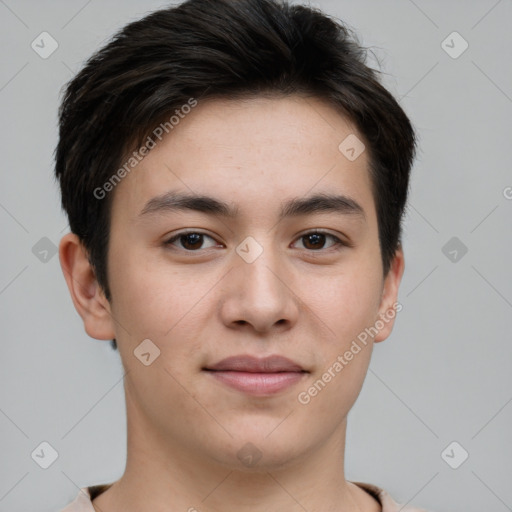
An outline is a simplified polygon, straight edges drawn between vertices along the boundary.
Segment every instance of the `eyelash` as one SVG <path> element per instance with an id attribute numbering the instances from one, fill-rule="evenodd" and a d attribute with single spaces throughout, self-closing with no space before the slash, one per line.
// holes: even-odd
<path id="1" fill-rule="evenodd" d="M 318 234 L 319 235 L 324 235 L 334 240 L 334 244 L 330 247 L 326 249 L 303 249 L 313 254 L 327 251 L 331 249 L 335 251 L 338 251 L 346 247 L 353 247 L 350 243 L 342 240 L 331 233 L 321 230 L 312 230 L 301 235 L 296 239 L 299 240 L 310 235 Z M 209 235 L 200 231 L 194 230 L 180 232 L 174 235 L 163 244 L 166 246 L 172 246 L 174 242 L 178 240 L 182 237 L 191 234 L 195 234 L 210 238 L 215 241 L 215 239 Z M 192 250 L 179 248 L 178 250 L 182 250 L 189 253 L 199 252 L 202 249 Z"/>

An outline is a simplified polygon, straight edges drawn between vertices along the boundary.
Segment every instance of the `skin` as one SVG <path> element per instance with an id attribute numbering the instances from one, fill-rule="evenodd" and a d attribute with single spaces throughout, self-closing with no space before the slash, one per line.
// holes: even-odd
<path id="1" fill-rule="evenodd" d="M 60 260 L 74 304 L 90 337 L 106 340 L 116 338 L 126 374 L 124 381 L 127 409 L 128 454 L 125 474 L 92 503 L 98 511 L 265 511 L 379 511 L 378 501 L 346 479 L 343 469 L 347 415 L 362 388 L 374 343 L 388 338 L 394 322 L 391 318 L 379 332 L 307 405 L 298 402 L 298 395 L 317 381 L 367 326 L 371 326 L 395 305 L 405 262 L 400 248 L 387 275 L 383 276 L 375 206 L 371 192 L 367 152 L 350 162 L 337 147 L 351 133 L 363 139 L 344 117 L 318 98 L 285 97 L 203 101 L 115 187 L 108 259 L 112 304 L 106 300 L 75 234 L 64 235 L 59 248 Z M 227 387 L 201 368 L 240 353 L 261 357 L 276 354 L 290 358 L 307 370 L 300 382 L 272 396 L 254 397 Z M 209 195 L 239 207 L 236 218 L 215 217 L 202 212 L 182 211 L 139 216 L 148 200 L 169 190 Z M 279 208 L 285 200 L 323 192 L 347 195 L 362 206 L 365 217 L 328 211 L 278 219 Z M 147 367 L 132 353 L 143 339 L 150 339 L 160 350 L 160 355 Z M 248 264 L 235 249 L 249 235 L 264 249 L 256 260 Z M 208 235 L 191 250 L 184 240 L 165 245 L 172 236 L 187 228 Z M 322 229 L 353 246 L 336 246 L 328 235 L 316 249 L 303 234 Z M 251 442 L 262 456 L 254 467 L 246 467 L 236 455 Z"/>

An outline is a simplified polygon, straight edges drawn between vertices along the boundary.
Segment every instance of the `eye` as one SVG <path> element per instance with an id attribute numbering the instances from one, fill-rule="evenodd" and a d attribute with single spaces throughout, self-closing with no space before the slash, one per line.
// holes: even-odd
<path id="1" fill-rule="evenodd" d="M 330 248 L 335 247 L 340 248 L 349 245 L 340 239 L 332 234 L 321 231 L 314 231 L 301 235 L 298 240 L 303 241 L 303 248 L 306 249 L 315 251 L 325 249 L 325 245 L 328 238 L 334 242 L 326 248 Z"/>
<path id="2" fill-rule="evenodd" d="M 175 246 L 176 241 L 181 247 L 177 247 L 189 251 L 196 251 L 198 250 L 216 246 L 217 242 L 210 236 L 200 232 L 191 231 L 187 232 L 182 232 L 178 233 L 171 238 L 165 242 L 165 245 Z M 206 238 L 214 242 L 209 245 L 210 246 L 204 247 L 203 245 Z"/>

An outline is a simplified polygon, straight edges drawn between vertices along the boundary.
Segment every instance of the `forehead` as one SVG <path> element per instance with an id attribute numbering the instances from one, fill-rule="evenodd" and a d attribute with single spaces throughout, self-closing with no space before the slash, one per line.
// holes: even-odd
<path id="1" fill-rule="evenodd" d="M 352 197 L 358 197 L 358 202 L 367 203 L 366 208 L 373 208 L 366 150 L 355 158 L 347 158 L 354 155 L 346 152 L 348 140 L 352 146 L 359 141 L 360 146 L 354 148 L 359 152 L 363 146 L 362 138 L 351 122 L 322 100 L 297 96 L 280 97 L 260 97 L 232 100 L 219 99 L 202 101 L 186 115 L 180 116 L 179 120 L 161 140 L 153 136 L 155 145 L 115 189 L 114 210 L 123 210 L 123 214 L 135 218 L 152 198 L 171 190 L 195 194 L 214 196 L 239 206 L 239 211 L 257 202 L 261 208 L 275 209 L 275 200 L 321 193 L 337 192 Z"/>

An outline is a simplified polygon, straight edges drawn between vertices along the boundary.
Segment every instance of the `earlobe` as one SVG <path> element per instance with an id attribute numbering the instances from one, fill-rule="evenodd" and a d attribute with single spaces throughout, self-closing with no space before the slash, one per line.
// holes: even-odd
<path id="1" fill-rule="evenodd" d="M 110 309 L 110 305 L 96 279 L 94 271 L 88 259 L 86 251 L 76 234 L 68 233 L 61 240 L 59 246 L 59 257 L 62 270 L 75 308 L 83 320 L 85 330 L 88 335 L 96 339 L 110 340 L 116 336 Z"/>
<path id="2" fill-rule="evenodd" d="M 405 262 L 402 248 L 400 244 L 395 254 L 388 273 L 385 278 L 379 311 L 379 315 L 376 324 L 379 328 L 373 342 L 384 341 L 390 334 L 392 330 L 397 313 L 401 310 L 401 306 L 398 301 L 398 291 L 405 267 Z"/>

